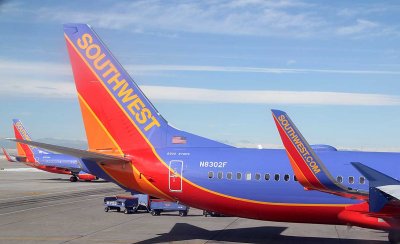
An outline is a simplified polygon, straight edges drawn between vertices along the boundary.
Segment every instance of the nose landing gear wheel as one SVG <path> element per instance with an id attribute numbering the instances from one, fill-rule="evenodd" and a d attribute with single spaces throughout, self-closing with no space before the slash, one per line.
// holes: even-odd
<path id="1" fill-rule="evenodd" d="M 76 176 L 71 176 L 70 178 L 70 182 L 77 182 L 77 180 L 78 180 Z"/>

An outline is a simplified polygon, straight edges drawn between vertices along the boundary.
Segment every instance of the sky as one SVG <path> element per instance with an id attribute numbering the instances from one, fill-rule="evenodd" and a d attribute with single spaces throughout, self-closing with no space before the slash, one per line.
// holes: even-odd
<path id="1" fill-rule="evenodd" d="M 259 0 L 161 1 L 150 0 L 142 1 L 0 1 L 0 137 L 14 137 L 10 122 L 14 118 L 20 118 L 34 139 L 50 138 L 85 141 L 85 135 L 62 29 L 62 23 L 86 23 L 91 25 L 169 123 L 180 129 L 239 147 L 281 147 L 281 142 L 271 115 L 270 109 L 279 109 L 287 112 L 310 144 L 329 144 L 341 149 L 400 151 L 400 131 L 397 127 L 400 123 L 400 4 L 396 1 L 301 1 L 293 0 L 263 1 Z"/>

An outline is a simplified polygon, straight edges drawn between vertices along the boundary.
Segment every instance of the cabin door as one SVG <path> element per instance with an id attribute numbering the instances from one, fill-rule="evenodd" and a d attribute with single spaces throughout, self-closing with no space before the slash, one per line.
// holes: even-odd
<path id="1" fill-rule="evenodd" d="M 170 169 L 169 176 L 169 188 L 171 192 L 182 192 L 182 181 L 183 165 L 183 161 L 179 160 L 171 160 L 169 164 Z"/>

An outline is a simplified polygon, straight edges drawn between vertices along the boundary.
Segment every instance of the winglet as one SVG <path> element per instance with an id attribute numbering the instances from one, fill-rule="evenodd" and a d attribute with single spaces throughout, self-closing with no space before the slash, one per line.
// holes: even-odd
<path id="1" fill-rule="evenodd" d="M 365 198 L 365 194 L 350 189 L 336 181 L 328 171 L 323 163 L 301 134 L 289 117 L 285 112 L 278 110 L 272 110 L 273 117 L 290 161 L 291 165 L 298 180 L 306 189 L 313 190 L 317 190 L 333 194 L 354 198 Z"/>

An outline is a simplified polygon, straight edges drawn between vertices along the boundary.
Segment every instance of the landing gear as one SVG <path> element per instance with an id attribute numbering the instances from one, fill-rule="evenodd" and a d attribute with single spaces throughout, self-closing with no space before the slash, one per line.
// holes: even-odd
<path id="1" fill-rule="evenodd" d="M 73 176 L 70 177 L 70 182 L 77 182 L 78 180 L 78 178 L 77 177 L 73 175 Z"/>
<path id="2" fill-rule="evenodd" d="M 389 238 L 389 243 L 394 244 L 400 244 L 400 231 L 390 231 L 389 233 L 388 240 Z"/>

